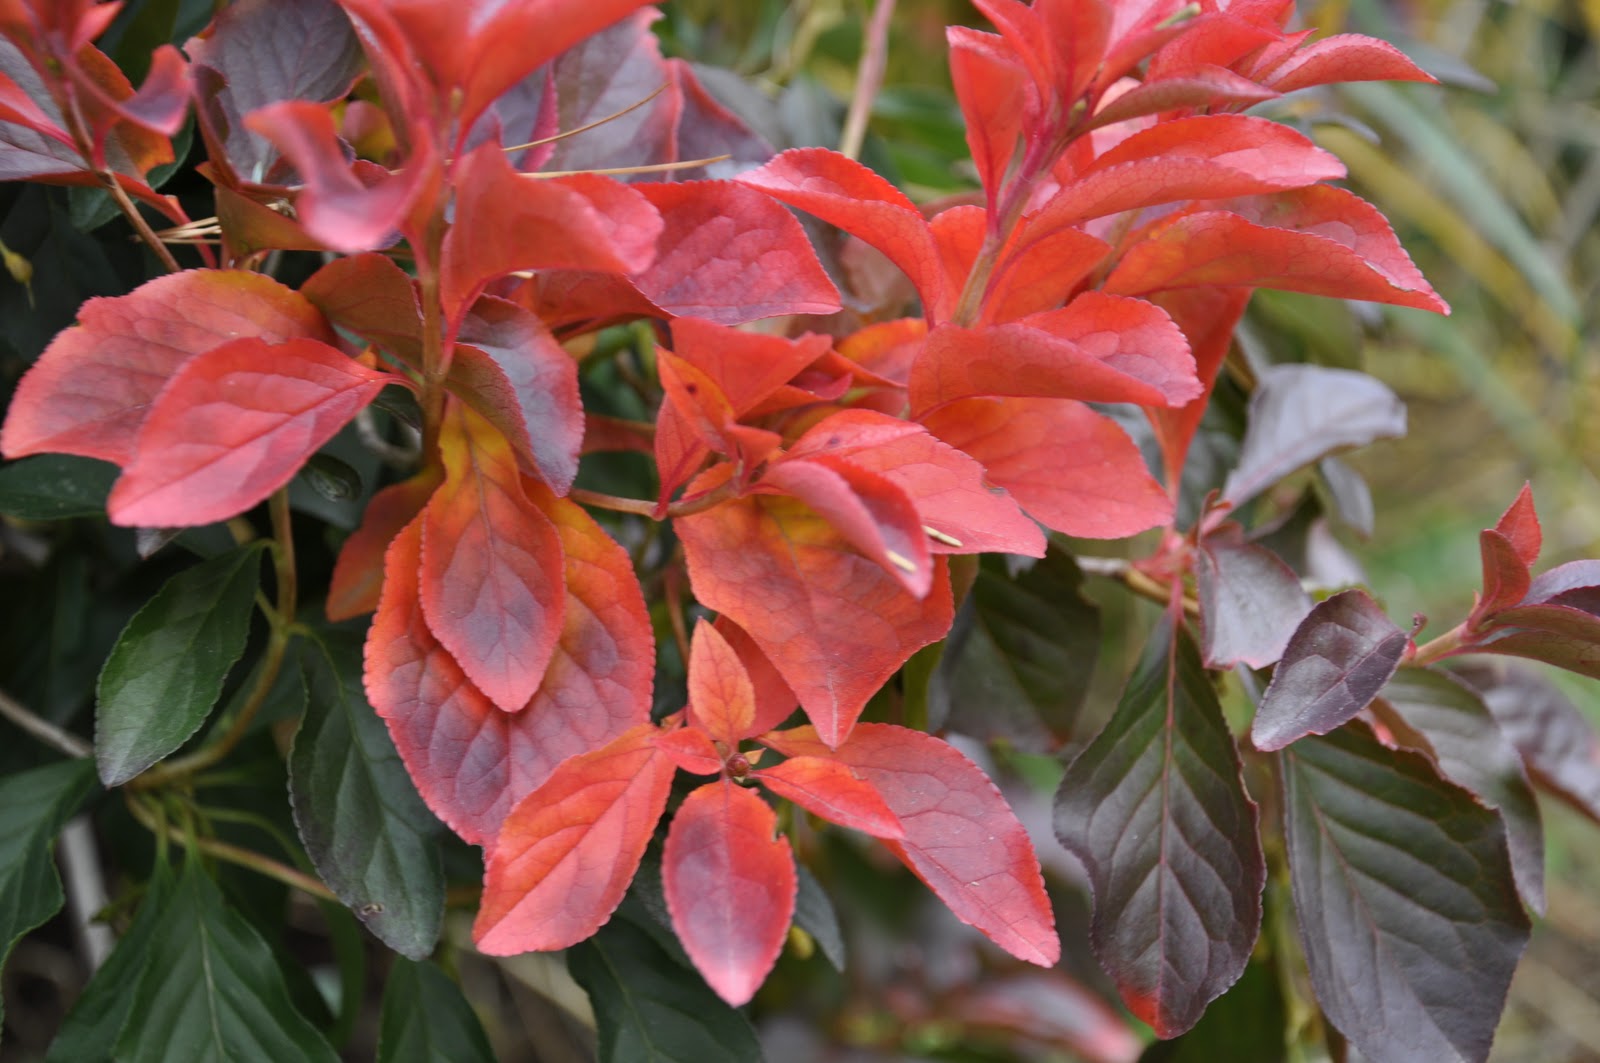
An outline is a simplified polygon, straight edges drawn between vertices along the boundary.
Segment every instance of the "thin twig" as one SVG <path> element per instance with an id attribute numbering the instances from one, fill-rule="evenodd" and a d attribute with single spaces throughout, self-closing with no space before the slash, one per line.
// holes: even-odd
<path id="1" fill-rule="evenodd" d="M 0 714 L 37 739 L 70 757 L 79 759 L 91 757 L 94 749 L 89 743 L 34 714 L 5 692 L 0 690 Z"/>
<path id="2" fill-rule="evenodd" d="M 193 847 L 197 851 L 223 861 L 250 869 L 314 897 L 341 904 L 336 895 L 321 882 L 314 878 L 257 852 L 214 839 L 190 837 L 180 827 L 158 821 L 142 801 L 130 796 L 127 804 L 135 819 L 158 836 Z"/>
<path id="3" fill-rule="evenodd" d="M 870 113 L 885 72 L 890 24 L 896 0 L 878 0 L 868 25 L 856 79 L 855 88 L 840 139 L 839 152 L 853 159 L 858 157 L 862 146 Z"/>
<path id="4" fill-rule="evenodd" d="M 618 111 L 573 129 L 518 145 L 505 146 L 501 149 L 508 153 L 520 151 L 566 139 L 620 118 L 652 101 L 668 87 L 668 83 L 664 82 L 658 88 L 642 99 Z"/>
<path id="5" fill-rule="evenodd" d="M 541 179 L 577 176 L 586 174 L 597 175 L 623 175 L 667 172 L 692 169 L 732 159 L 731 153 L 698 159 L 647 165 L 617 167 L 559 171 L 545 171 L 526 173 L 519 175 L 524 177 Z"/>

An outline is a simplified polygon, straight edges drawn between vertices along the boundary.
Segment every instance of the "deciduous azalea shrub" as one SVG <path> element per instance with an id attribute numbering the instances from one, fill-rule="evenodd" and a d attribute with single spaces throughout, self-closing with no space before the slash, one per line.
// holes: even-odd
<path id="1" fill-rule="evenodd" d="M 722 78 L 662 53 L 641 0 L 236 0 L 181 34 L 168 4 L 0 1 L 0 167 L 80 247 L 118 212 L 144 249 L 44 301 L 69 319 L 16 382 L 1 436 L 0 499 L 29 589 L 14 623 L 59 631 L 32 664 L 8 666 L 6 719 L 43 741 L 8 751 L 0 805 L 5 948 L 61 907 L 49 852 L 65 820 L 87 807 L 117 858 L 108 915 L 124 934 L 60 1028 L 50 1059 L 329 1059 L 351 1037 L 367 984 L 359 922 L 384 945 L 380 1059 L 488 1058 L 485 1035 L 440 961 L 558 951 L 589 999 L 602 1058 L 757 1058 L 762 1028 L 794 1002 L 779 955 L 842 957 L 840 922 L 810 861 L 886 876 L 900 863 L 985 943 L 986 975 L 941 989 L 952 1037 L 1023 1056 L 1041 1041 L 1096 1059 L 1134 1059 L 1149 1033 L 1077 987 L 1088 1028 L 1050 1027 L 1079 978 L 1056 965 L 1086 937 L 1128 1015 L 1198 1053 L 1252 1028 L 1267 1060 L 1320 1048 L 1379 1061 L 1483 1060 L 1544 888 L 1537 784 L 1600 817 L 1600 739 L 1536 675 L 1490 663 L 1516 656 L 1600 676 L 1600 561 L 1536 570 L 1541 530 L 1527 489 L 1482 537 L 1483 588 L 1469 616 L 1431 639 L 1318 568 L 1316 498 L 1334 497 L 1358 523 L 1364 488 L 1331 453 L 1404 432 L 1404 410 L 1386 386 L 1351 370 L 1228 356 L 1257 287 L 1447 312 L 1376 208 L 1338 185 L 1343 165 L 1270 109 L 1282 95 L 1342 81 L 1430 79 L 1385 42 L 1297 30 L 1286 0 L 973 0 L 990 29 L 950 28 L 949 63 L 977 182 L 971 194 L 926 205 L 841 151 L 770 143 Z M 1081 572 L 1147 600 L 1146 644 L 1117 706 L 1079 712 L 1100 641 Z M 286 905 L 263 881 L 320 901 L 343 982 L 319 997 L 273 937 Z M 1087 927 L 1059 927 L 1036 845 L 1075 857 L 1093 904 Z M 1020 750 L 1057 769 L 1052 834 L 1023 825 L 1038 796 L 1008 768 Z M 896 997 L 886 994 L 887 1033 L 841 1026 L 844 1041 L 895 1044 Z M 1143 534 L 1123 556 L 1074 559 L 1086 543 Z M 1215 446 L 1223 391 L 1248 417 Z M 66 267 L 8 252 L 13 276 Z M 476 913 L 441 945 L 447 903 Z M 75 614 L 107 629 L 58 641 Z"/>

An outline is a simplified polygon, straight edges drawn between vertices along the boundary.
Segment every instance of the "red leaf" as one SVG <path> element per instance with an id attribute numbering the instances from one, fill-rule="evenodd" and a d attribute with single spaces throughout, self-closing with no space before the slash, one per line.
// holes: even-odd
<path id="1" fill-rule="evenodd" d="M 288 483 L 302 464 L 396 378 L 364 367 L 337 350 L 312 339 L 294 339 L 276 345 L 248 337 L 230 342 L 189 359 L 170 379 L 151 406 L 138 435 L 133 456 L 110 495 L 107 506 L 113 523 L 131 526 L 170 527 L 206 524 L 242 513 Z"/>
<path id="2" fill-rule="evenodd" d="M 1148 471 L 1136 445 L 1116 422 L 1073 400 L 1028 398 L 979 398 L 952 402 L 923 417 L 923 424 L 935 435 L 979 461 L 990 481 L 1008 490 L 1027 513 L 1055 531 L 1086 538 L 1121 538 L 1171 521 L 1173 503 Z"/>
<path id="3" fill-rule="evenodd" d="M 671 822 L 663 853 L 663 886 L 673 925 L 691 960 L 717 994 L 735 1007 L 748 1002 L 776 962 L 792 918 L 797 887 L 793 854 L 786 839 L 775 836 L 777 816 L 755 793 L 722 780 L 702 787 L 689 794 Z"/>
<path id="4" fill-rule="evenodd" d="M 334 324 L 375 345 L 396 354 L 414 368 L 421 368 L 422 313 L 412 279 L 385 254 L 370 253 L 337 258 L 314 273 L 301 287 L 300 293 Z"/>
<path id="5" fill-rule="evenodd" d="M 965 121 L 967 143 L 992 210 L 996 205 L 998 192 L 1022 132 L 1022 119 L 1027 101 L 1028 79 L 1026 69 L 1005 49 L 999 36 L 960 26 L 946 27 L 951 78 Z"/>
<path id="6" fill-rule="evenodd" d="M 1043 557 L 1045 539 L 1012 499 L 995 491 L 985 479 L 985 469 L 970 457 L 936 438 L 924 426 L 868 410 L 853 410 L 837 413 L 816 424 L 787 451 L 790 458 L 821 456 L 835 458 L 885 477 L 910 497 L 923 528 L 939 533 L 928 546 L 936 553 L 1001 552 Z"/>
<path id="7" fill-rule="evenodd" d="M 453 174 L 456 185 L 455 216 L 443 245 L 441 297 L 449 320 L 456 320 L 491 280 L 519 270 L 560 269 L 632 274 L 645 270 L 653 260 L 656 240 L 664 228 L 660 214 L 641 193 L 606 177 L 586 174 L 560 178 L 540 178 L 516 173 L 498 144 L 487 141 L 458 163 Z"/>
<path id="8" fill-rule="evenodd" d="M 123 297 L 90 299 L 79 309 L 79 324 L 60 333 L 19 383 L 0 440 L 0 449 L 13 458 L 41 452 L 63 452 L 124 464 L 131 460 L 139 427 L 160 390 L 187 359 L 232 340 L 253 337 L 270 344 L 303 337 L 333 344 L 335 338 L 314 306 L 299 294 L 262 275 L 243 271 L 192 270 L 155 279 Z"/>
<path id="9" fill-rule="evenodd" d="M 797 218 L 773 200 L 741 185 L 721 181 L 633 185 L 659 211 L 664 222 L 653 263 L 632 279 L 644 295 L 671 315 L 702 317 L 727 326 L 787 314 L 831 314 L 840 309 L 839 294 L 821 266 Z"/>
<path id="10" fill-rule="evenodd" d="M 1542 534 L 1531 491 L 1531 484 L 1526 483 L 1515 500 L 1498 520 L 1493 530 L 1505 537 L 1524 566 L 1532 566 L 1538 557 L 1542 546 Z"/>
<path id="11" fill-rule="evenodd" d="M 325 610 L 329 620 L 335 622 L 354 618 L 377 608 L 384 577 L 384 559 L 391 542 L 421 511 L 442 479 L 437 466 L 429 466 L 416 476 L 378 491 L 368 503 L 360 525 L 342 545 L 331 577 Z"/>
<path id="12" fill-rule="evenodd" d="M 881 251 L 910 278 L 927 306 L 941 307 L 944 293 L 938 254 L 928 227 L 920 211 L 904 194 L 865 166 L 835 152 L 820 148 L 798 148 L 783 152 L 758 169 L 740 175 L 735 179 L 854 235 Z"/>
<path id="13" fill-rule="evenodd" d="M 798 698 L 768 657 L 762 651 L 747 632 L 726 616 L 718 616 L 713 626 L 738 656 L 752 685 L 755 702 L 755 712 L 747 733 L 740 738 L 764 733 L 781 725 L 798 707 Z"/>
<path id="14" fill-rule="evenodd" d="M 688 670 L 688 719 L 692 726 L 734 750 L 739 742 L 753 733 L 750 729 L 756 718 L 755 692 L 749 676 L 738 654 L 715 627 L 702 620 L 696 624 L 691 643 Z"/>
<path id="15" fill-rule="evenodd" d="M 652 742 L 656 728 L 641 723 L 602 748 L 563 761 L 540 787 L 521 800 L 509 815 L 489 851 L 481 905 L 472 930 L 478 950 L 493 956 L 568 947 L 589 937 L 608 920 L 629 886 L 666 803 L 675 766 Z"/>
<path id="16" fill-rule="evenodd" d="M 1482 565 L 1483 593 L 1467 622 L 1468 628 L 1475 628 L 1495 613 L 1519 604 L 1527 594 L 1531 583 L 1531 573 L 1509 538 L 1494 528 L 1480 532 L 1480 550 Z"/>
<path id="17" fill-rule="evenodd" d="M 1201 211 L 1156 224 L 1144 239 L 1130 247 L 1106 281 L 1106 292 L 1135 295 L 1176 288 L 1218 286 L 1266 287 L 1448 312 L 1448 308 L 1428 284 L 1400 246 L 1386 220 L 1374 207 L 1348 192 L 1328 186 L 1315 186 L 1271 196 L 1223 203 L 1227 209 Z"/>
<path id="18" fill-rule="evenodd" d="M 1163 471 L 1167 481 L 1176 490 L 1191 442 L 1209 403 L 1209 399 L 1223 361 L 1232 344 L 1234 331 L 1250 298 L 1250 289 L 1214 289 L 1198 288 L 1162 293 L 1156 300 L 1173 318 L 1187 337 L 1196 362 L 1197 376 L 1203 387 L 1201 395 L 1176 409 L 1146 408 L 1146 414 L 1154 429 L 1162 454 Z"/>
<path id="19" fill-rule="evenodd" d="M 692 726 L 657 734 L 653 739 L 654 744 L 679 768 L 690 773 L 704 775 L 717 775 L 723 773 L 725 766 L 724 757 L 704 731 Z"/>
<path id="20" fill-rule="evenodd" d="M 302 100 L 285 100 L 257 109 L 245 118 L 245 127 L 269 139 L 297 170 L 304 184 L 295 200 L 296 213 L 308 233 L 336 251 L 359 252 L 382 246 L 394 236 L 435 172 L 428 140 L 418 140 L 403 172 L 389 175 L 370 167 L 363 172 L 379 174 L 375 184 L 366 184 L 342 152 L 332 118 L 326 106 Z"/>
<path id="21" fill-rule="evenodd" d="M 1224 68 L 1215 66 L 1202 66 L 1189 74 L 1144 81 L 1112 99 L 1107 97 L 1095 114 L 1093 126 L 1097 128 L 1159 112 L 1195 108 L 1222 108 L 1245 107 L 1274 98 L 1280 93 Z"/>
<path id="22" fill-rule="evenodd" d="M 1075 227 L 1049 227 L 1037 224 L 1033 218 L 1026 218 L 1017 227 L 1007 244 L 988 286 L 980 319 L 981 323 L 1006 323 L 1040 312 L 1058 308 L 1078 284 L 1098 267 L 1111 249 L 1104 241 Z"/>
<path id="23" fill-rule="evenodd" d="M 671 323 L 674 351 L 682 359 L 706 374 L 727 397 L 736 417 L 744 417 L 770 397 L 808 366 L 827 355 L 831 345 L 828 337 L 809 333 L 794 339 L 736 330 L 695 318 L 681 318 Z"/>
<path id="24" fill-rule="evenodd" d="M 815 756 L 796 756 L 773 767 L 753 772 L 751 777 L 759 780 L 776 794 L 829 821 L 883 839 L 898 840 L 904 838 L 905 832 L 898 819 L 874 786 L 846 765 L 836 760 Z"/>
<path id="25" fill-rule="evenodd" d="M 823 457 L 814 459 L 796 458 L 774 463 L 759 482 L 764 486 L 775 488 L 798 499 L 825 519 L 845 540 L 903 584 L 908 591 L 920 599 L 928 593 L 933 577 L 931 555 L 917 508 L 904 490 L 879 474 L 843 461 Z"/>
<path id="26" fill-rule="evenodd" d="M 577 363 L 534 314 L 509 301 L 481 296 L 462 323 L 448 381 L 453 390 L 509 440 L 524 470 L 539 475 L 556 493 L 565 495 L 575 477 L 584 434 L 583 410 L 579 393 Z"/>
<path id="27" fill-rule="evenodd" d="M 566 559 L 566 620 L 557 650 L 537 694 L 522 713 L 502 713 L 469 680 L 426 625 L 419 600 L 417 575 L 421 560 L 422 520 L 413 521 L 390 545 L 381 600 L 366 643 L 366 687 L 369 699 L 386 722 L 411 776 L 431 809 L 465 840 L 478 845 L 494 838 L 509 811 L 565 758 L 593 750 L 649 718 L 655 643 L 630 558 L 578 506 L 537 493 L 533 496 L 561 532 Z"/>
<path id="28" fill-rule="evenodd" d="M 826 741 L 837 743 L 845 738 L 867 701 L 918 648 L 944 636 L 953 618 L 951 591 L 941 564 L 927 598 L 920 601 L 877 564 L 858 553 L 832 526 L 796 500 L 778 496 L 753 496 L 732 501 L 674 522 L 684 545 L 695 597 L 708 608 L 727 615 L 746 631 L 783 676 Z M 714 482 L 704 477 L 690 488 L 707 488 Z"/>
<path id="29" fill-rule="evenodd" d="M 1144 405 L 1182 405 L 1200 392 L 1186 338 L 1168 316 L 1153 304 L 1086 291 L 1064 309 L 1034 315 L 1019 322 L 975 330 L 946 325 L 932 331 L 910 380 L 911 406 L 919 417 L 946 402 L 977 396 L 1068 398 L 1104 402 L 1132 402 Z"/>
<path id="30" fill-rule="evenodd" d="M 1263 82 L 1282 94 L 1317 85 L 1342 82 L 1391 80 L 1433 82 L 1437 80 L 1419 68 L 1401 52 L 1386 42 L 1355 34 L 1339 34 L 1315 42 L 1301 48 L 1269 74 L 1262 77 Z"/>
<path id="31" fill-rule="evenodd" d="M 1191 199 L 1220 199 L 1291 189 L 1345 176 L 1345 168 L 1336 158 L 1282 123 L 1240 115 L 1204 115 L 1164 122 L 1135 133 L 1100 156 L 1043 207 L 1034 223 L 1043 229 L 1130 210 Z"/>
<path id="32" fill-rule="evenodd" d="M 977 766 L 949 744 L 924 733 L 892 725 L 868 723 L 857 726 L 849 740 L 831 751 L 809 726 L 768 735 L 762 740 L 788 757 L 818 756 L 844 763 L 873 785 L 898 817 L 906 837 L 885 843 L 962 921 L 971 924 L 1012 955 L 1042 966 L 1054 966 L 1061 953 L 1053 916 L 1031 840 L 995 786 Z"/>
<path id="33" fill-rule="evenodd" d="M 466 674 L 497 705 L 508 713 L 522 710 L 539 687 L 562 630 L 565 604 L 562 541 L 552 523 L 524 494 L 510 446 L 489 424 L 462 407 L 451 405 L 439 443 L 446 479 L 424 510 L 420 596 L 430 629 L 461 665 Z"/>

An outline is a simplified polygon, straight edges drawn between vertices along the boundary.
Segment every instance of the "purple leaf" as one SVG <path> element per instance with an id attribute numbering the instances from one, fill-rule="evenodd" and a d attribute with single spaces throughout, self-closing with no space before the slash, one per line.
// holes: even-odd
<path id="1" fill-rule="evenodd" d="M 1371 1063 L 1414 1063 L 1421 1060 L 1481 1063 L 1487 1056 L 1515 966 L 1528 940 L 1530 924 L 1514 887 L 1501 817 L 1464 791 L 1440 779 L 1424 756 L 1386 748 L 1359 722 L 1329 735 L 1301 741 L 1282 756 L 1283 801 L 1291 879 L 1301 938 L 1316 996 L 1326 1016 Z"/>
<path id="2" fill-rule="evenodd" d="M 207 36 L 190 40 L 184 48 L 198 70 L 212 71 L 220 77 L 201 77 L 199 111 L 213 161 L 223 161 L 245 182 L 262 182 L 278 154 L 264 137 L 245 128 L 243 118 L 253 110 L 284 100 L 332 101 L 345 95 L 361 68 L 362 50 L 348 18 L 334 0 L 241 0 L 224 8 Z"/>
<path id="3" fill-rule="evenodd" d="M 1292 636 L 1258 707 L 1251 733 L 1253 745 L 1264 751 L 1278 750 L 1309 734 L 1325 734 L 1346 722 L 1368 705 L 1394 673 L 1410 639 L 1363 590 L 1347 590 L 1315 606 Z"/>
<path id="4" fill-rule="evenodd" d="M 1380 719 L 1402 746 L 1427 755 L 1446 779 L 1466 789 L 1499 811 L 1505 824 L 1511 863 L 1520 894 L 1532 910 L 1544 912 L 1544 842 L 1538 804 L 1518 753 L 1476 690 L 1448 673 L 1431 669 L 1401 668 L 1374 703 Z"/>
<path id="5" fill-rule="evenodd" d="M 1228 478 L 1222 497 L 1238 506 L 1288 474 L 1338 449 L 1364 445 L 1376 439 L 1404 436 L 1407 420 L 1403 404 L 1387 386 L 1365 373 L 1310 365 L 1277 365 L 1264 370 L 1249 405 L 1249 421 L 1236 470 Z"/>
<path id="6" fill-rule="evenodd" d="M 1243 541 L 1242 529 L 1231 521 L 1200 541 L 1195 567 L 1201 613 L 1201 653 L 1208 668 L 1228 667 L 1241 662 L 1252 668 L 1263 668 L 1280 660 L 1292 634 L 1312 608 L 1312 602 L 1292 570 L 1269 549 Z"/>
<path id="7" fill-rule="evenodd" d="M 1244 790 L 1237 752 L 1214 691 L 1189 636 L 1164 624 L 1147 646 L 1113 718 L 1069 768 L 1055 799 L 1056 835 L 1085 865 L 1095 898 L 1090 942 L 1131 1010 L 1167 1039 L 1193 1026 L 1210 1001 L 1225 991 L 1243 972 L 1259 930 L 1265 869 L 1257 831 L 1257 809 Z"/>
<path id="8" fill-rule="evenodd" d="M 1559 797 L 1596 822 L 1600 822 L 1600 737 L 1584 714 L 1552 683 L 1531 670 L 1496 661 L 1462 668 L 1462 673 L 1482 692 L 1486 704 L 1520 754 L 1535 784 Z"/>
<path id="9" fill-rule="evenodd" d="M 1600 678 L 1600 560 L 1570 562 L 1534 577 L 1520 605 L 1496 612 L 1489 618 L 1490 634 L 1477 648 L 1484 652 L 1525 657 L 1541 661 L 1581 674 Z M 1485 539 L 1497 533 L 1484 532 Z"/>

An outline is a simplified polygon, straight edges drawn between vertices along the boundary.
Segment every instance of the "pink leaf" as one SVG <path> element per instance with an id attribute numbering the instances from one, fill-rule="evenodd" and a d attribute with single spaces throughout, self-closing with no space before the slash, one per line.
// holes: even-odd
<path id="1" fill-rule="evenodd" d="M 1026 832 L 993 783 L 976 765 L 941 739 L 899 726 L 868 723 L 857 725 L 849 740 L 831 751 L 808 726 L 769 735 L 762 740 L 788 757 L 823 756 L 847 765 L 874 786 L 900 821 L 906 837 L 884 843 L 964 922 L 974 926 L 1002 948 L 1023 960 L 1050 967 L 1060 958 L 1060 944 L 1035 852 Z"/>
<path id="2" fill-rule="evenodd" d="M 748 1002 L 776 962 L 792 918 L 797 885 L 793 856 L 786 839 L 775 836 L 777 819 L 770 807 L 751 791 L 721 780 L 692 792 L 675 815 L 663 850 L 663 885 L 674 927 L 693 963 L 717 994 L 735 1007 Z"/>
<path id="3" fill-rule="evenodd" d="M 131 526 L 164 527 L 206 524 L 242 513 L 285 485 L 312 454 L 330 439 L 394 377 L 364 367 L 330 346 L 307 338 L 274 344 L 246 337 L 188 359 L 157 396 L 139 432 L 133 456 L 107 503 L 112 522 Z"/>
<path id="4" fill-rule="evenodd" d="M 821 757 L 796 756 L 773 767 L 753 772 L 751 777 L 759 780 L 776 794 L 829 821 L 880 838 L 895 840 L 904 838 L 904 829 L 875 787 L 842 762 Z"/>

